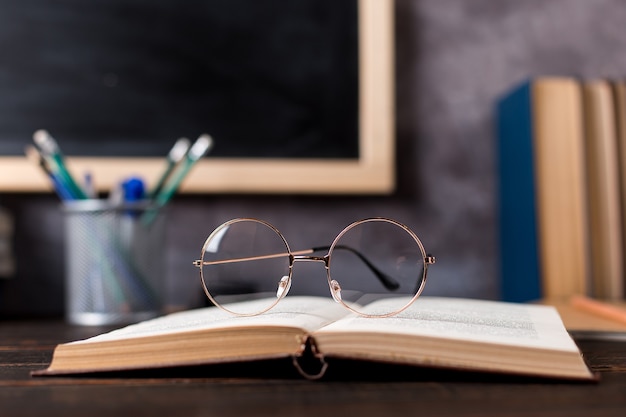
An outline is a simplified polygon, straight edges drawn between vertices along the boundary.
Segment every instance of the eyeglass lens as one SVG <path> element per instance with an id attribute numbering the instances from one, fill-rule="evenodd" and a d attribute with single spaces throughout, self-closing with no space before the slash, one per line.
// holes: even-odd
<path id="1" fill-rule="evenodd" d="M 205 291 L 213 303 L 235 314 L 246 315 L 258 314 L 274 306 L 289 288 L 283 287 L 289 283 L 290 258 L 288 248 L 283 237 L 268 225 L 254 220 L 235 220 L 222 225 L 209 236 L 203 248 L 203 264 L 201 274 Z M 254 303 L 238 303 L 251 300 L 258 300 Z"/>
<path id="2" fill-rule="evenodd" d="M 401 310 L 411 301 L 412 297 L 421 291 L 424 277 L 424 251 L 412 233 L 400 225 L 385 219 L 371 219 L 366 221 L 358 222 L 346 229 L 335 241 L 331 249 L 329 265 L 329 277 L 332 287 L 335 281 L 339 284 L 342 301 L 355 311 L 372 315 L 384 315 Z M 378 311 L 364 311 L 363 308 L 373 301 L 377 301 L 383 299 L 387 300 Z"/>
<path id="3" fill-rule="evenodd" d="M 386 219 L 370 219 L 354 223 L 343 231 L 330 246 L 318 247 L 318 256 L 329 254 L 328 281 L 335 298 L 354 311 L 371 315 L 387 315 L 403 309 L 423 287 L 425 254 L 423 248 L 414 234 L 399 224 Z M 203 246 L 201 275 L 205 292 L 212 302 L 233 313 L 241 315 L 259 314 L 273 307 L 288 291 L 291 282 L 289 248 L 283 236 L 268 223 L 252 219 L 238 219 L 223 224 L 210 235 Z M 389 299 L 381 310 L 373 312 L 363 310 L 371 301 Z M 255 299 L 255 303 L 239 303 Z"/>

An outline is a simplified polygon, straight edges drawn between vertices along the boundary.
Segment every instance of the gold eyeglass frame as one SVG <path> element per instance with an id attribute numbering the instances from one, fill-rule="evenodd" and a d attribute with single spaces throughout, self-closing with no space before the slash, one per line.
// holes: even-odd
<path id="1" fill-rule="evenodd" d="M 293 268 L 296 261 L 311 262 L 323 262 L 326 270 L 327 279 L 331 295 L 335 301 L 351 311 L 363 317 L 379 318 L 393 316 L 405 310 L 418 298 L 424 289 L 427 278 L 428 266 L 436 262 L 435 257 L 426 253 L 424 246 L 415 233 L 407 226 L 395 220 L 383 217 L 372 217 L 356 221 L 345 227 L 334 239 L 330 246 L 325 246 L 296 251 L 291 251 L 287 240 L 278 229 L 266 221 L 254 218 L 236 218 L 223 223 L 214 230 L 205 241 L 202 248 L 200 260 L 193 260 L 193 265 L 199 268 L 202 287 L 205 294 L 212 303 L 219 308 L 231 314 L 238 316 L 254 316 L 262 314 L 270 310 L 283 298 L 288 294 L 291 285 Z M 355 309 L 341 299 L 341 288 L 338 282 L 330 276 L 330 261 L 333 251 L 341 246 L 337 244 L 348 231 L 360 225 L 369 222 L 387 222 L 399 227 L 411 236 L 420 250 L 423 261 L 423 266 L 422 276 L 419 285 L 410 301 L 398 310 L 380 315 L 366 314 Z M 202 266 L 275 258 L 289 256 L 288 275 L 280 280 L 276 300 L 263 310 L 252 313 L 240 313 L 230 310 L 215 300 L 207 287 L 202 270 Z M 254 222 L 266 226 L 278 235 L 287 249 L 287 253 L 278 253 L 251 257 L 228 259 L 213 261 L 204 261 L 204 254 L 208 245 L 222 230 L 235 223 Z M 393 278 L 381 272 L 362 255 L 354 250 L 347 247 L 341 247 L 353 251 L 375 274 L 388 289 L 398 285 Z M 328 248 L 328 252 L 323 256 L 312 256 L 311 254 Z"/>

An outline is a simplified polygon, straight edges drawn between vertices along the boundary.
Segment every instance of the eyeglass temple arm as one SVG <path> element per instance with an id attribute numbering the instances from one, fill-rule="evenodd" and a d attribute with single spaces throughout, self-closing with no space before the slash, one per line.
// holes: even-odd
<path id="1" fill-rule="evenodd" d="M 375 266 L 373 263 L 357 250 L 351 247 L 344 245 L 336 245 L 334 249 L 341 249 L 349 251 L 357 256 L 375 275 L 381 282 L 386 289 L 391 290 L 397 290 L 400 285 L 394 278 L 386 274 Z M 203 265 L 213 265 L 227 263 L 274 258 L 285 256 L 285 253 L 277 253 L 279 254 L 274 254 L 250 257 L 233 259 L 228 259 L 217 261 L 206 261 L 196 260 L 193 262 L 194 266 L 199 267 Z M 308 250 L 298 251 L 293 254 L 301 254 L 322 251 L 329 250 L 331 246 L 319 246 Z M 434 263 L 435 259 L 432 255 L 428 255 L 425 260 L 426 265 Z"/>
<path id="2" fill-rule="evenodd" d="M 379 269 L 361 253 L 353 248 L 343 245 L 337 245 L 334 249 L 341 249 L 350 251 L 358 257 L 375 275 L 387 290 L 397 290 L 400 285 L 396 280 Z M 203 265 L 214 265 L 226 263 L 238 262 L 255 260 L 270 259 L 285 256 L 287 253 L 279 253 L 275 254 L 271 254 L 251 257 L 228 259 L 213 261 L 206 261 L 196 260 L 193 262 L 194 266 L 199 267 Z M 295 252 L 294 255 L 314 252 L 328 250 L 331 246 L 322 246 Z"/>
<path id="3" fill-rule="evenodd" d="M 333 249 L 339 249 L 346 250 L 356 255 L 375 275 L 380 281 L 386 289 L 391 290 L 397 290 L 401 285 L 392 277 L 386 274 L 375 266 L 374 264 L 361 253 L 355 249 L 349 246 L 343 245 L 336 245 Z M 311 248 L 314 252 L 318 251 L 322 251 L 330 249 L 330 246 L 322 246 Z"/>

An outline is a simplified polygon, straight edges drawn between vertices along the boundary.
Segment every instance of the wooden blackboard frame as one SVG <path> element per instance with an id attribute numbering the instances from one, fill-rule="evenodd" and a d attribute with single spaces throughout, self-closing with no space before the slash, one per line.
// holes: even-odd
<path id="1" fill-rule="evenodd" d="M 180 191 L 190 193 L 280 193 L 345 194 L 390 194 L 395 188 L 394 72 L 394 41 L 393 0 L 358 0 L 359 62 L 359 159 L 329 159 L 207 158 L 195 166 L 182 185 Z M 120 179 L 120 173 L 139 173 L 148 179 L 156 179 L 164 166 L 164 158 L 106 157 L 72 157 L 67 159 L 71 172 L 85 172 L 89 170 L 97 180 L 98 191 L 108 192 Z M 0 157 L 0 191 L 17 192 L 34 192 L 51 190 L 50 182 L 41 171 L 24 157 Z"/>

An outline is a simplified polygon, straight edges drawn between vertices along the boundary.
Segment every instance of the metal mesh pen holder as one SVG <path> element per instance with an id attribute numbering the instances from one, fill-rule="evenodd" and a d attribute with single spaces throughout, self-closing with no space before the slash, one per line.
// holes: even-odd
<path id="1" fill-rule="evenodd" d="M 66 316 L 69 323 L 87 325 L 125 324 L 143 320 L 159 315 L 163 310 L 165 221 L 163 213 L 148 204 L 138 203 L 120 206 L 112 206 L 105 200 L 83 200 L 64 203 L 65 222 L 66 296 Z"/>

